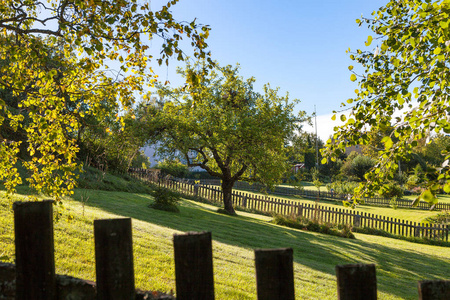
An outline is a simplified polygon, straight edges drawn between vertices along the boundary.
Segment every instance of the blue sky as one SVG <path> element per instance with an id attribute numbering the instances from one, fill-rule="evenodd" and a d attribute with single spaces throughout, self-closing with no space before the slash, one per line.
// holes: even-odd
<path id="1" fill-rule="evenodd" d="M 190 21 L 196 18 L 198 23 L 210 25 L 211 30 L 208 42 L 213 58 L 222 65 L 239 63 L 241 67 L 241 75 L 246 78 L 252 76 L 256 78 L 255 88 L 259 91 L 265 83 L 270 83 L 272 87 L 279 87 L 282 94 L 288 91 L 291 99 L 300 99 L 301 103 L 297 106 L 297 110 L 303 110 L 311 114 L 316 106 L 318 118 L 318 131 L 322 139 L 326 139 L 332 131 L 333 124 L 330 119 L 332 111 L 341 109 L 340 104 L 354 95 L 356 83 L 351 82 L 348 67 L 352 63 L 346 51 L 349 47 L 353 50 L 365 48 L 364 42 L 371 33 L 366 27 L 358 27 L 355 20 L 363 16 L 370 17 L 372 12 L 388 2 L 379 0 L 363 1 L 359 0 L 333 1 L 305 1 L 283 0 L 276 1 L 260 0 L 229 0 L 225 1 L 211 0 L 182 0 L 171 9 L 176 19 Z M 162 80 L 168 79 L 172 85 L 181 85 L 182 81 L 175 73 L 176 60 L 169 67 L 155 68 Z M 151 1 L 154 9 L 164 1 Z M 368 49 L 376 48 L 376 41 Z"/>

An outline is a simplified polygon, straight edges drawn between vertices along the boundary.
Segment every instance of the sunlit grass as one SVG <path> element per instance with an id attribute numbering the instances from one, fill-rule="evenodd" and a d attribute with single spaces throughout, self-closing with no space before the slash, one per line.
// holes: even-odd
<path id="1" fill-rule="evenodd" d="M 256 287 L 253 249 L 289 247 L 294 248 L 294 262 L 296 299 L 337 299 L 334 265 L 350 263 L 375 263 L 377 267 L 378 297 L 382 299 L 417 299 L 417 280 L 426 279 L 448 279 L 450 268 L 450 252 L 447 248 L 416 244 L 392 239 L 356 234 L 357 240 L 352 240 L 282 227 L 269 223 L 270 217 L 239 212 L 237 217 L 219 214 L 216 207 L 187 200 L 182 200 L 179 214 L 155 210 L 147 207 L 152 200 L 149 195 L 91 190 L 77 190 L 73 198 L 64 200 L 64 208 L 61 219 L 55 225 L 55 256 L 57 273 L 88 279 L 95 280 L 93 224 L 93 220 L 99 218 L 132 217 L 136 287 L 147 290 L 157 290 L 166 291 L 175 290 L 175 282 L 172 239 L 173 234 L 188 231 L 211 231 L 213 238 L 213 249 L 216 299 L 256 299 Z M 0 200 L 2 207 L 0 214 L 0 243 L 3 254 L 10 257 L 9 262 L 14 260 L 13 229 L 13 220 L 9 202 L 3 196 Z M 79 201 L 82 195 L 90 196 L 84 211 Z M 66 220 L 68 215 L 74 216 L 71 221 Z"/>

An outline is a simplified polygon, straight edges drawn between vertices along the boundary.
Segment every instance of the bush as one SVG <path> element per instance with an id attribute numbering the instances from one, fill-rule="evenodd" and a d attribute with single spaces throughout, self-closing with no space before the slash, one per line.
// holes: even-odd
<path id="1" fill-rule="evenodd" d="M 441 224 L 450 225 L 450 212 L 446 211 L 448 212 L 441 212 L 434 216 L 428 217 L 425 219 L 426 221 L 432 224 Z"/>
<path id="2" fill-rule="evenodd" d="M 326 223 L 321 223 L 317 221 L 312 221 L 304 217 L 300 216 L 287 216 L 276 214 L 273 217 L 272 223 L 293 228 L 310 231 L 342 237 L 354 239 L 355 237 L 351 231 L 352 227 L 348 225 L 341 224 L 337 225 Z"/>
<path id="3" fill-rule="evenodd" d="M 178 203 L 180 199 L 180 194 L 179 194 L 168 189 L 163 187 L 157 187 L 157 188 L 150 192 L 150 195 L 154 197 L 154 202 L 148 206 L 151 208 L 167 211 L 174 212 L 179 212 L 178 205 Z"/>
<path id="4" fill-rule="evenodd" d="M 379 194 L 381 197 L 388 198 L 393 198 L 395 197 L 399 199 L 403 196 L 404 192 L 404 190 L 399 184 L 394 181 L 391 181 L 386 184 L 380 189 Z"/>
<path id="5" fill-rule="evenodd" d="M 354 189 L 359 186 L 359 182 L 347 181 L 336 181 L 326 185 L 329 192 L 332 188 L 336 194 L 343 196 L 354 193 Z"/>

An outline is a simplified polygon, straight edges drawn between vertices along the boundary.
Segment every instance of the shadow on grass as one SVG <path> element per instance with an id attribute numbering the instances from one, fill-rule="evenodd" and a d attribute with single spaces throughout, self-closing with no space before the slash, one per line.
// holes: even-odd
<path id="1" fill-rule="evenodd" d="M 136 219 L 180 231 L 211 231 L 215 241 L 248 249 L 293 247 L 294 251 L 294 262 L 328 274 L 335 274 L 334 265 L 353 263 L 374 263 L 377 267 L 378 290 L 404 298 L 417 298 L 417 280 L 430 279 L 444 279 L 450 272 L 450 261 L 443 257 L 429 256 L 409 250 L 399 249 L 391 246 L 357 240 L 353 240 L 277 226 L 268 222 L 240 215 L 236 216 L 230 216 L 218 213 L 213 209 L 191 201 L 182 201 L 180 208 L 180 213 L 171 213 L 148 208 L 148 204 L 152 202 L 151 197 L 146 195 L 115 192 L 114 193 L 93 190 L 89 191 L 90 199 L 86 205 L 98 208 L 111 213 Z M 77 190 L 73 198 L 80 201 L 81 197 L 81 191 Z"/>

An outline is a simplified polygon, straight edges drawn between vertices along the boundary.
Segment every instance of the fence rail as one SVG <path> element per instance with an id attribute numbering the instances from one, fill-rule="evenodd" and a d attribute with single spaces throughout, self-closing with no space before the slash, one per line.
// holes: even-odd
<path id="1" fill-rule="evenodd" d="M 333 192 L 329 192 L 309 190 L 302 190 L 294 188 L 280 186 L 276 186 L 273 190 L 267 189 L 262 185 L 258 183 L 251 184 L 247 182 L 236 181 L 234 188 L 238 189 L 256 192 L 264 191 L 268 194 L 272 195 L 287 196 L 301 196 L 306 198 L 315 199 L 320 198 L 321 200 L 338 201 L 346 200 L 347 195 L 340 194 Z M 395 205 L 400 208 L 412 208 L 424 210 L 430 210 L 430 205 L 426 202 L 421 200 L 416 207 L 411 207 L 414 201 L 406 199 L 395 199 Z M 363 198 L 365 204 L 380 206 L 391 206 L 392 203 L 391 199 L 378 197 L 374 197 L 370 198 Z M 202 179 L 199 184 L 206 185 L 210 185 L 219 186 L 221 181 L 217 179 Z M 436 210 L 450 210 L 450 204 L 446 203 L 437 203 L 434 208 Z M 189 179 L 186 181 L 193 184 L 195 180 Z"/>
<path id="2" fill-rule="evenodd" d="M 450 225 L 438 224 L 430 224 L 415 222 L 393 218 L 346 209 L 328 207 L 312 204 L 302 204 L 298 201 L 281 199 L 260 195 L 250 194 L 243 192 L 233 192 L 232 197 L 233 206 L 268 213 L 278 213 L 284 215 L 296 215 L 319 220 L 323 222 L 335 224 L 346 224 L 355 227 L 367 228 L 381 230 L 385 231 L 391 234 L 407 237 L 413 237 L 440 240 L 448 242 L 450 229 Z M 147 180 L 161 185 L 167 188 L 181 192 L 189 195 L 202 197 L 210 201 L 220 203 L 222 198 L 222 192 L 219 187 L 209 184 L 201 185 L 186 181 L 166 180 L 141 172 L 136 172 L 131 174 L 142 180 Z"/>
<path id="3" fill-rule="evenodd" d="M 148 299 L 137 295 L 135 288 L 133 262 L 131 219 L 127 218 L 99 220 L 94 220 L 94 234 L 97 284 L 91 285 L 88 292 L 59 284 L 57 289 L 57 276 L 55 270 L 52 202 L 15 202 L 14 207 L 14 226 L 21 229 L 15 231 L 16 263 L 15 279 L 5 282 L 0 282 L 0 296 L 4 299 L 44 299 L 48 300 L 71 299 L 125 300 Z M 174 248 L 175 276 L 177 299 L 198 299 L 211 300 L 215 299 L 212 245 L 210 232 L 174 235 L 173 244 Z M 255 250 L 256 295 L 261 300 L 295 299 L 293 257 L 293 248 Z M 372 300 L 377 298 L 376 269 L 374 264 L 336 265 L 337 291 L 338 299 L 346 300 L 365 299 Z M 450 299 L 450 281 L 446 280 L 418 281 L 419 300 L 440 299 Z M 6 286 L 11 289 L 11 285 L 16 285 L 11 294 L 6 294 Z M 4 264 L 0 264 L 0 274 L 4 273 L 2 269 Z M 13 269 L 9 264 L 6 269 Z M 97 290 L 92 292 L 93 287 Z"/>

